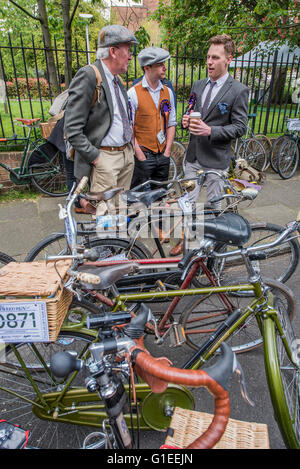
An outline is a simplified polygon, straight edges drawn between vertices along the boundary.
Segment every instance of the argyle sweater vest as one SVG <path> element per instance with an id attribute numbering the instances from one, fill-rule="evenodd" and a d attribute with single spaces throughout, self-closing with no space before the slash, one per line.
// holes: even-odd
<path id="1" fill-rule="evenodd" d="M 166 145 L 167 142 L 159 143 L 157 136 L 160 130 L 164 131 L 164 120 L 160 110 L 160 105 L 163 99 L 170 101 L 169 92 L 166 86 L 163 87 L 160 92 L 159 105 L 157 109 L 155 104 L 147 88 L 144 88 L 141 82 L 135 85 L 135 89 L 138 101 L 138 106 L 135 115 L 134 131 L 136 139 L 139 144 L 156 153 L 162 153 Z M 169 113 L 166 116 L 166 128 L 168 127 Z"/>

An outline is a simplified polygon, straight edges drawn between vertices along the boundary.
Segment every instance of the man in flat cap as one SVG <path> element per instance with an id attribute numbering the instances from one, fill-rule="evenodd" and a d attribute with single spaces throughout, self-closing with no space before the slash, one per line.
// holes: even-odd
<path id="1" fill-rule="evenodd" d="M 160 181 L 164 181 L 168 179 L 171 149 L 175 135 L 176 123 L 176 112 L 173 92 L 167 86 L 163 85 L 162 81 L 166 76 L 166 68 L 165 61 L 170 58 L 169 52 L 161 48 L 155 47 L 150 47 L 141 51 L 138 56 L 139 62 L 144 72 L 143 79 L 129 90 L 128 94 L 132 112 L 132 119 L 134 128 L 135 167 L 131 187 L 133 187 L 144 182 L 149 179 Z"/>
<path id="2" fill-rule="evenodd" d="M 126 28 L 120 25 L 110 25 L 101 29 L 98 39 L 98 49 L 96 55 L 97 61 L 92 65 L 96 66 L 101 76 L 101 83 L 99 99 L 94 100 L 97 81 L 95 70 L 89 65 L 84 66 L 77 72 L 70 85 L 67 106 L 65 112 L 65 135 L 75 151 L 74 166 L 75 177 L 79 180 L 84 176 L 90 176 L 90 191 L 96 193 L 119 187 L 129 190 L 134 167 L 134 156 L 132 144 L 133 133 L 129 115 L 128 99 L 126 91 L 117 75 L 127 72 L 129 62 L 132 58 L 130 47 L 138 42 L 132 33 Z M 101 216 L 107 213 L 107 204 L 101 201 L 97 206 L 97 211 L 88 201 L 82 200 L 82 212 Z M 117 209 L 119 201 L 115 200 L 115 206 Z"/>

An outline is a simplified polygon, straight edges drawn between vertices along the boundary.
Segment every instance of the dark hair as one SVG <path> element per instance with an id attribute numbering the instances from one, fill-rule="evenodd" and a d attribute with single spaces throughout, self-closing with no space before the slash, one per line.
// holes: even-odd
<path id="1" fill-rule="evenodd" d="M 230 35 L 224 34 L 220 34 L 222 35 L 217 35 L 212 37 L 208 40 L 210 45 L 215 44 L 223 44 L 226 53 L 233 56 L 236 50 L 235 43 Z"/>

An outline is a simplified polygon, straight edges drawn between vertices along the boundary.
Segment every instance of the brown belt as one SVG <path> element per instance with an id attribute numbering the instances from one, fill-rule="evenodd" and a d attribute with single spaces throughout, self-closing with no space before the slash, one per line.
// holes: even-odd
<path id="1" fill-rule="evenodd" d="M 110 151 L 122 151 L 126 148 L 128 144 L 126 144 L 120 147 L 103 146 L 100 147 L 101 150 Z"/>

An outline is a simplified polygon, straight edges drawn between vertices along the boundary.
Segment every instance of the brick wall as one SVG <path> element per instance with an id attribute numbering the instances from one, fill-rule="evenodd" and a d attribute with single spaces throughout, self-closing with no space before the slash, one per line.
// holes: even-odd
<path id="1" fill-rule="evenodd" d="M 0 162 L 5 164 L 13 168 L 18 167 L 20 164 L 23 153 L 24 152 L 9 152 L 7 153 L 0 153 Z M 4 191 L 3 190 L 14 187 L 14 184 L 10 181 L 10 177 L 9 172 L 0 166 L 0 182 L 3 186 L 0 190 Z"/>
<path id="2" fill-rule="evenodd" d="M 146 19 L 148 15 L 152 14 L 158 6 L 158 0 L 143 0 L 143 5 L 139 6 L 130 6 L 132 7 L 124 6 L 111 7 L 112 18 L 119 24 L 122 24 L 130 29 L 133 33 L 143 24 Z"/>

